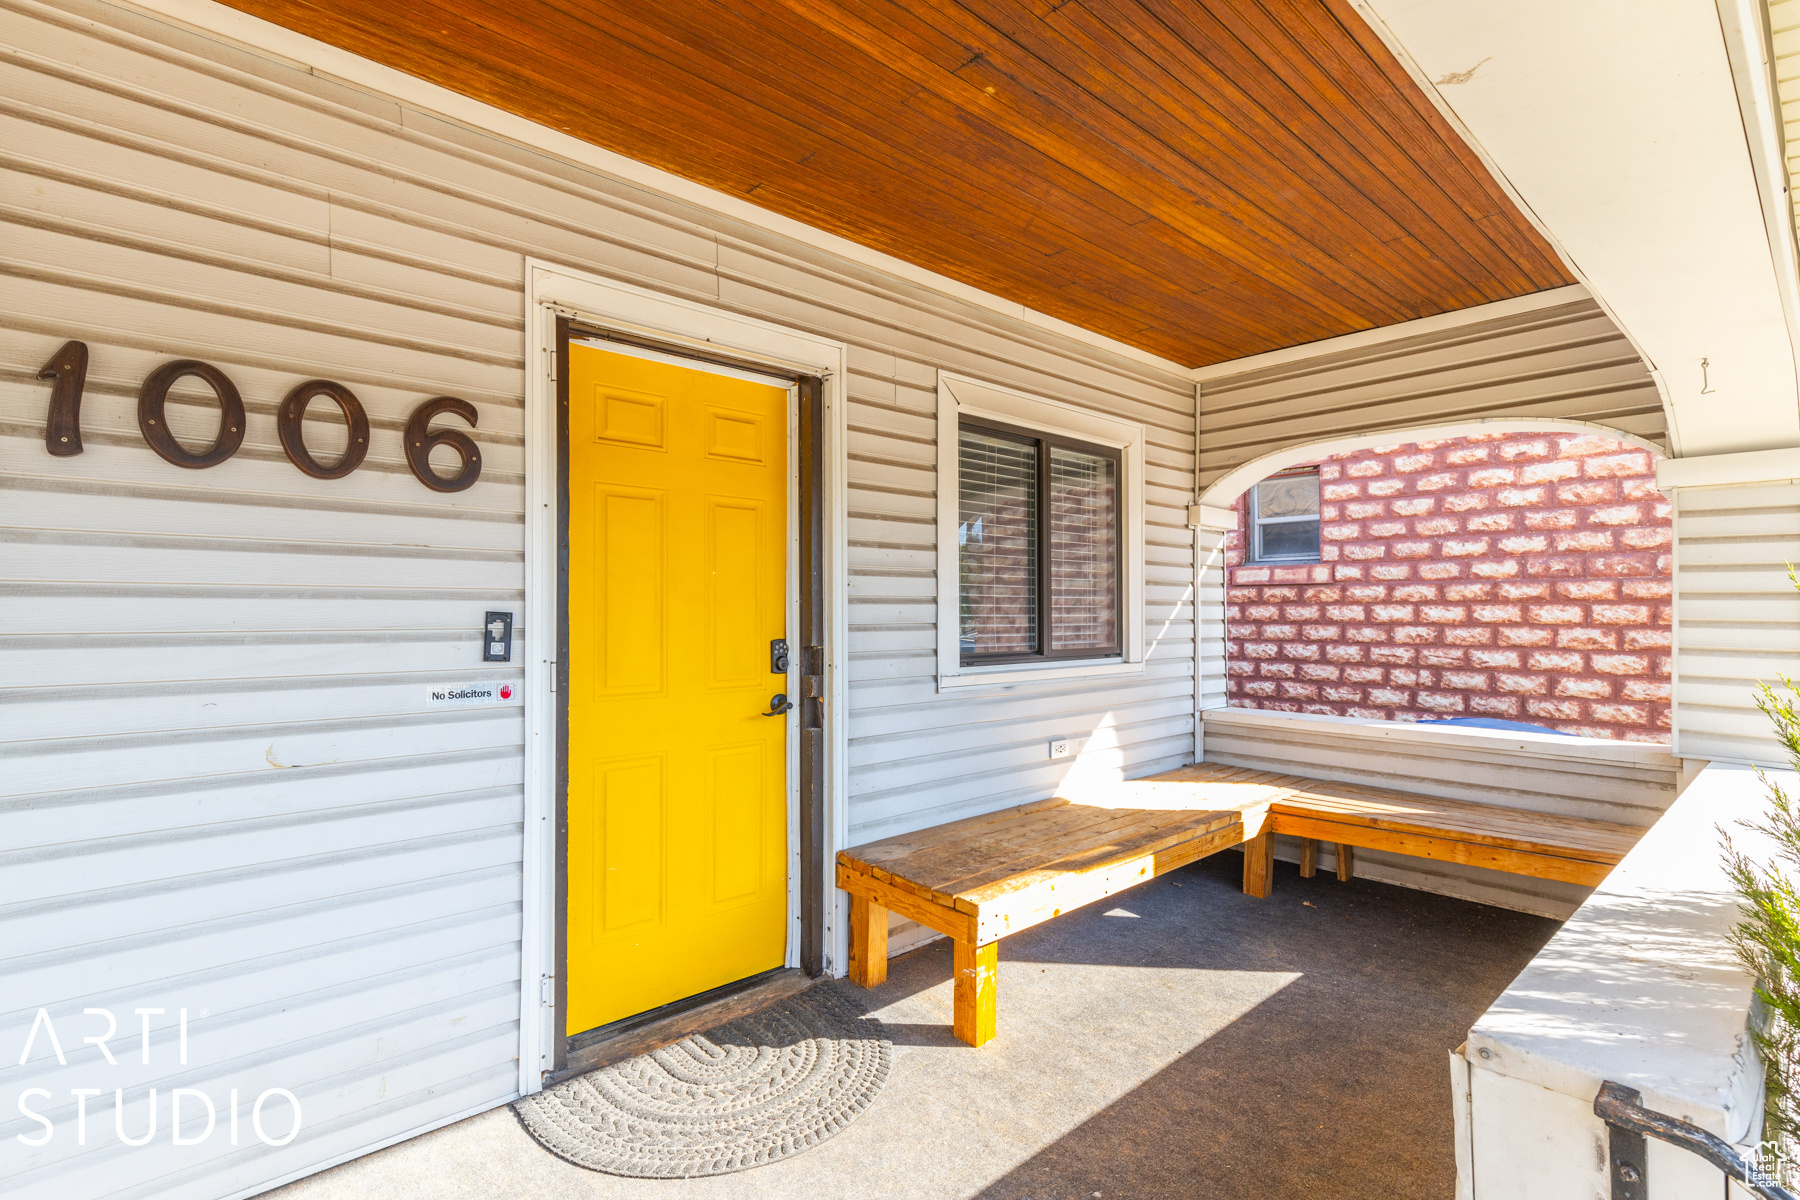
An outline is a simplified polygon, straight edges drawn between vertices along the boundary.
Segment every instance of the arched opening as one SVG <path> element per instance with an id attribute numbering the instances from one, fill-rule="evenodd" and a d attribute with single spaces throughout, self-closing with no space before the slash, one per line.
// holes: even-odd
<path id="1" fill-rule="evenodd" d="M 1618 431 L 1579 423 L 1517 420 L 1398 436 L 1390 433 L 1284 450 L 1219 479 L 1205 494 L 1214 526 L 1223 526 L 1225 704 L 1230 707 L 1397 721 L 1516 722 L 1578 736 L 1667 743 L 1670 731 L 1672 584 L 1670 503 L 1656 490 L 1656 447 Z"/>
<path id="2" fill-rule="evenodd" d="M 1202 506 L 1229 507 L 1253 484 L 1288 467 L 1319 461 L 1327 457 L 1385 445 L 1447 440 L 1462 437 L 1477 438 L 1489 435 L 1570 435 L 1603 437 L 1634 446 L 1660 458 L 1666 455 L 1665 448 L 1650 440 L 1610 426 L 1574 420 L 1504 417 L 1358 432 L 1341 437 L 1291 445 L 1234 466 L 1207 484 L 1197 499 Z"/>

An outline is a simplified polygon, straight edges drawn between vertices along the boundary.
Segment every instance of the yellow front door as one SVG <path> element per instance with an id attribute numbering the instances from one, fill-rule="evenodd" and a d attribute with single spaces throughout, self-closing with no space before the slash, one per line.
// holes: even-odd
<path id="1" fill-rule="evenodd" d="M 786 718 L 762 715 L 786 678 L 771 671 L 771 640 L 786 637 L 788 393 L 786 389 L 571 343 L 568 358 L 568 637 L 567 1034 L 579 1033 L 784 964 L 787 920 Z"/>

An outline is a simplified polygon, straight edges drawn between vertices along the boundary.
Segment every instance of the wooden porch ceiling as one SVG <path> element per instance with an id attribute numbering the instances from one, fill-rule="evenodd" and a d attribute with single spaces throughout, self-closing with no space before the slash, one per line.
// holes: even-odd
<path id="1" fill-rule="evenodd" d="M 234 7 L 1059 318 L 1194 367 L 1572 283 L 1547 245 L 1345 0 L 670 0 L 640 5 L 593 0 L 225 0 Z"/>

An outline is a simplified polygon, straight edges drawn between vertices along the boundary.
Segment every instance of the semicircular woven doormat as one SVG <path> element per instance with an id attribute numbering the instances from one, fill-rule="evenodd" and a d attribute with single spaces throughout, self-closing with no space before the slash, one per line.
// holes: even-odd
<path id="1" fill-rule="evenodd" d="M 513 1105 L 524 1127 L 545 1149 L 578 1166 L 615 1175 L 651 1178 L 690 1178 L 735 1172 L 799 1154 L 839 1132 L 874 1100 L 888 1078 L 893 1047 L 880 1022 L 863 1016 L 859 1007 L 832 985 L 824 984 L 666 1047 L 568 1080 Z"/>

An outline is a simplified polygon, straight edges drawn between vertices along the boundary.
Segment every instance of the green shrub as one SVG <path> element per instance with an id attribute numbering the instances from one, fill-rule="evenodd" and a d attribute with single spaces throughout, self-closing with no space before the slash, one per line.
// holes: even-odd
<path id="1" fill-rule="evenodd" d="M 1764 1139 L 1788 1144 L 1800 1130 L 1800 972 L 1800 894 L 1794 879 L 1800 868 L 1800 802 L 1759 769 L 1758 773 L 1769 794 L 1769 808 L 1762 821 L 1744 825 L 1770 838 L 1776 847 L 1775 859 L 1761 866 L 1744 857 L 1726 833 L 1724 848 L 1728 870 L 1739 895 L 1743 917 L 1730 934 L 1730 942 L 1743 966 L 1754 976 L 1761 1009 L 1750 1030 L 1766 1068 L 1767 1101 Z M 1757 703 L 1774 727 L 1795 770 L 1800 772 L 1800 688 L 1783 676 L 1780 686 L 1759 685 Z"/>

